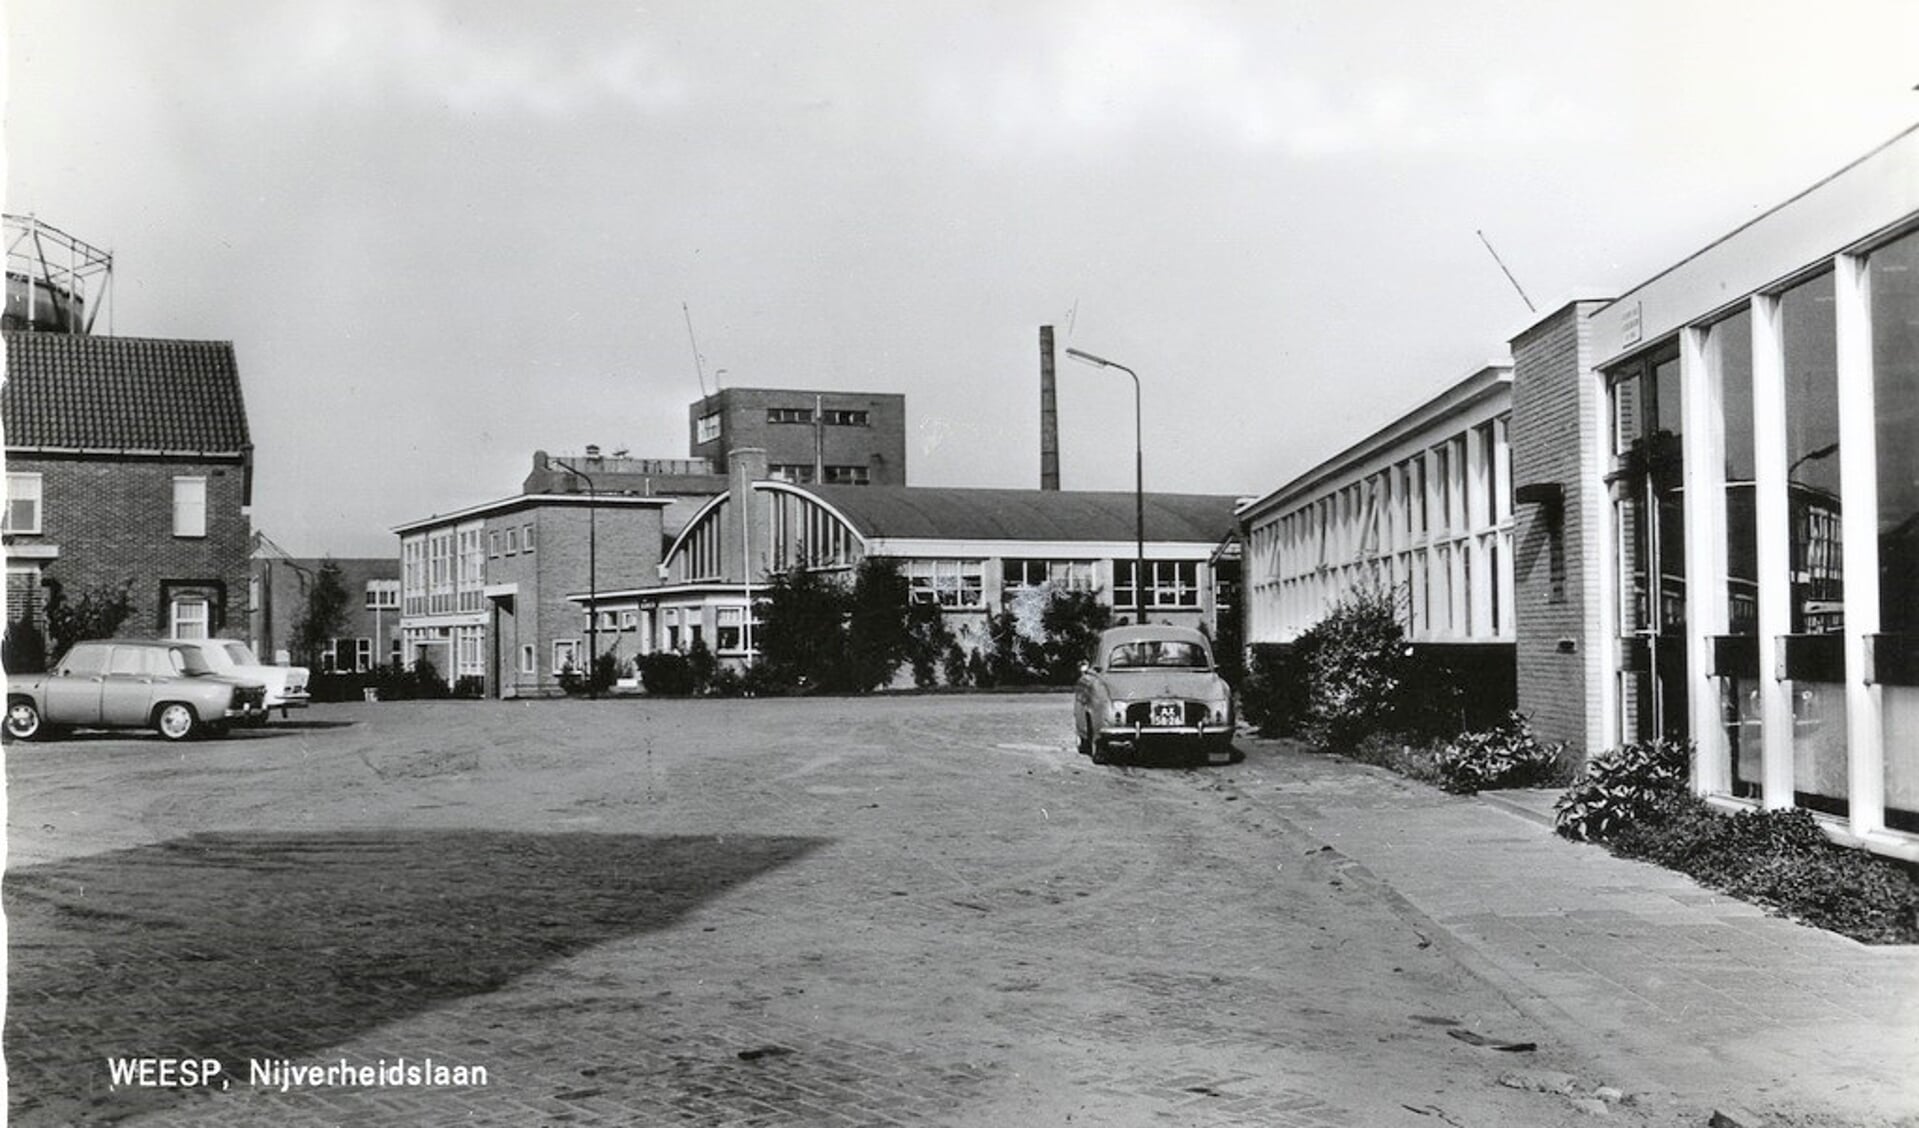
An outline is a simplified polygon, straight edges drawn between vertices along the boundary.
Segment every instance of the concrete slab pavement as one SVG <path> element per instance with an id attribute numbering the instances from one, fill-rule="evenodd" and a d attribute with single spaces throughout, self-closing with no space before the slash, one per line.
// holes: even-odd
<path id="1" fill-rule="evenodd" d="M 1585 1041 L 1584 1051 L 1617 1064 L 1620 1073 L 1717 1105 L 1772 1111 L 1784 1123 L 1919 1124 L 1919 947 L 1872 947 L 1779 917 L 1700 886 L 1683 875 L 1560 838 L 1551 830 L 1549 792 L 1456 797 L 1366 765 L 1304 753 L 1286 742 L 1247 740 L 1252 754 L 1237 783 L 1253 799 L 1348 859 L 1347 871 L 1388 889 L 1407 911 L 1444 931 L 1440 939 L 1542 1023 Z"/>

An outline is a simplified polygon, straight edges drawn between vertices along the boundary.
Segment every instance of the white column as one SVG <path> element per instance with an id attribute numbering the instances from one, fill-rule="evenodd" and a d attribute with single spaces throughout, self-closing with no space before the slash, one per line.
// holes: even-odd
<path id="1" fill-rule="evenodd" d="M 1588 751 L 1594 753 L 1621 744 L 1618 666 L 1620 662 L 1617 535 L 1610 490 L 1605 482 L 1612 469 L 1614 424 L 1604 373 L 1583 370 L 1579 377 L 1592 418 L 1598 421 L 1585 480 L 1574 484 L 1578 502 L 1583 558 L 1579 582 L 1585 604 L 1585 669 L 1587 685 L 1597 689 L 1598 738 L 1590 742 Z M 1573 562 L 1568 560 L 1569 584 Z"/>
<path id="2" fill-rule="evenodd" d="M 1866 636 L 1878 631 L 1880 600 L 1877 534 L 1878 514 L 1876 439 L 1867 259 L 1842 254 L 1835 259 L 1835 305 L 1841 489 L 1842 559 L 1845 589 L 1844 635 L 1849 762 L 1849 812 L 1852 832 L 1864 835 L 1884 828 L 1883 715 L 1878 687 L 1866 683 Z"/>
<path id="3" fill-rule="evenodd" d="M 1793 713 L 1789 690 L 1779 667 L 1781 640 L 1790 630 L 1790 537 L 1783 339 L 1779 298 L 1762 294 L 1752 298 L 1755 483 L 1758 594 L 1757 623 L 1761 667 L 1760 671 L 1763 803 L 1769 810 L 1793 807 Z"/>
<path id="4" fill-rule="evenodd" d="M 1707 328 L 1688 328 L 1681 333 L 1680 370 L 1683 412 L 1688 635 L 1686 641 L 1691 730 L 1695 746 L 1693 786 L 1699 794 L 1725 794 L 1731 790 L 1730 746 L 1722 720 L 1718 679 L 1712 677 L 1712 637 L 1729 631 L 1725 503 L 1722 374 L 1712 369 L 1706 359 Z"/>

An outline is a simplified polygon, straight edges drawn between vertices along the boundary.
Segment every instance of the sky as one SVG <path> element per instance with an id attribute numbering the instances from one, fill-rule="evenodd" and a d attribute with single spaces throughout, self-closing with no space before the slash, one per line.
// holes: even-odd
<path id="1" fill-rule="evenodd" d="M 1039 330 L 1140 372 L 1148 490 L 1262 495 L 1507 352 L 1510 337 L 1568 300 L 1619 294 L 1919 121 L 1919 5 L 1910 0 L 1552 3 L 1499 0 L 1213 3 L 730 0 L 630 3 L 416 0 L 5 0 L 5 203 L 114 253 L 114 274 L 95 331 L 233 341 L 257 452 L 252 524 L 296 555 L 395 556 L 393 525 L 517 493 L 535 450 L 630 449 L 636 456 L 686 457 L 688 404 L 716 384 L 905 392 L 912 485 L 1037 487 Z M 1060 357 L 1061 478 L 1067 490 L 1133 487 L 1131 381 Z"/>

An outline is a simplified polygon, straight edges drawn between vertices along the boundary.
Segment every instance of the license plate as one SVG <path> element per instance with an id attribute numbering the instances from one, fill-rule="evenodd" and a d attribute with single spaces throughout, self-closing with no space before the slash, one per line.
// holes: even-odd
<path id="1" fill-rule="evenodd" d="M 1168 727 L 1179 726 L 1184 723 L 1184 703 L 1179 701 L 1153 701 L 1151 705 L 1149 717 L 1152 725 L 1158 727 Z"/>

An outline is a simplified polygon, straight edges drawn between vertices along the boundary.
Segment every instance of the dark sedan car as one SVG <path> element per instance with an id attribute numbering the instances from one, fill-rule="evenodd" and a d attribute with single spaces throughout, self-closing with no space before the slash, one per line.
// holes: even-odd
<path id="1" fill-rule="evenodd" d="M 218 675 L 194 646 L 174 642 L 143 640 L 94 640 L 75 643 L 50 672 L 8 679 L 4 732 L 12 740 L 46 739 L 70 728 L 152 728 L 167 740 L 181 741 L 201 733 L 220 733 L 233 723 L 265 717 L 265 687 L 256 681 Z"/>
<path id="2" fill-rule="evenodd" d="M 1079 751 L 1104 765 L 1123 752 L 1137 758 L 1151 745 L 1182 747 L 1192 758 L 1225 761 L 1233 759 L 1232 737 L 1236 719 L 1232 688 L 1216 671 L 1210 640 L 1196 629 L 1163 625 L 1141 625 L 1109 629 L 1101 635 L 1093 661 L 1087 665 L 1075 689 L 1075 730 Z"/>

